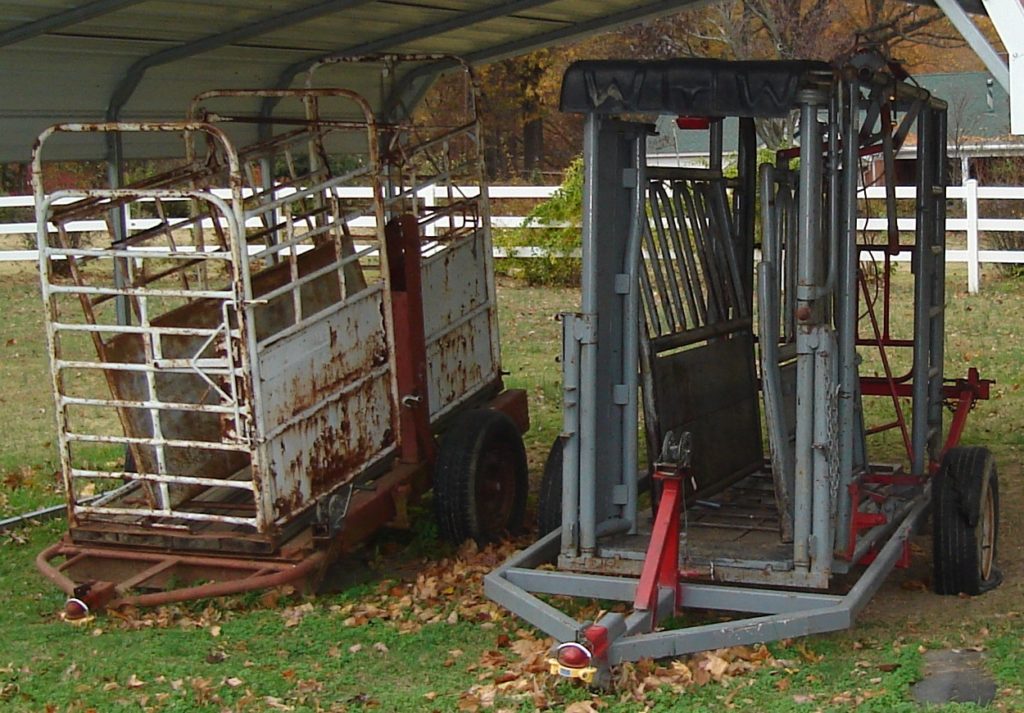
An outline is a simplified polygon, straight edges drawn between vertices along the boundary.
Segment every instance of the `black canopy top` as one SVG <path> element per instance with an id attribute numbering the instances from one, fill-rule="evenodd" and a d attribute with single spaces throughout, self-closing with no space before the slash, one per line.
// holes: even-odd
<path id="1" fill-rule="evenodd" d="M 795 105 L 798 90 L 820 83 L 824 75 L 831 76 L 832 68 L 827 63 L 811 61 L 730 61 L 703 59 L 675 59 L 662 61 L 610 60 L 577 62 L 569 67 L 563 78 L 560 106 L 562 112 L 611 114 L 624 113 L 666 113 L 682 115 L 718 117 L 730 116 L 749 117 L 766 117 L 783 116 Z"/>

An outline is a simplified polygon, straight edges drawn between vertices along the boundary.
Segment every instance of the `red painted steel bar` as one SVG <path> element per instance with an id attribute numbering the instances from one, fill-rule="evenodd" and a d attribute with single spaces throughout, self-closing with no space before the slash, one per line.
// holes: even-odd
<path id="1" fill-rule="evenodd" d="M 387 223 L 385 230 L 385 237 L 390 279 L 395 344 L 394 349 L 400 406 L 399 422 L 400 432 L 399 437 L 400 457 L 403 463 L 433 462 L 436 454 L 430 426 L 426 345 L 420 260 L 420 238 L 416 216 L 405 214 Z"/>
<path id="2" fill-rule="evenodd" d="M 682 491 L 683 473 L 682 469 L 663 470 L 659 468 L 652 477 L 664 484 L 642 571 L 635 595 L 634 605 L 637 610 L 652 611 L 652 626 L 657 616 L 658 589 L 664 587 L 673 588 L 675 595 L 675 609 L 679 608 L 681 601 L 679 581 L 679 525 L 682 502 Z"/>

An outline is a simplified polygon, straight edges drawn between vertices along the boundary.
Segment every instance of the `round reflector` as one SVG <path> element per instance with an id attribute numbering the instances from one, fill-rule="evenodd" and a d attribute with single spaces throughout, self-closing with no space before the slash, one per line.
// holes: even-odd
<path id="1" fill-rule="evenodd" d="M 588 649 L 579 643 L 573 642 L 562 643 L 558 648 L 556 658 L 559 663 L 564 666 L 574 668 L 582 668 L 590 664 L 591 659 L 591 655 Z"/>

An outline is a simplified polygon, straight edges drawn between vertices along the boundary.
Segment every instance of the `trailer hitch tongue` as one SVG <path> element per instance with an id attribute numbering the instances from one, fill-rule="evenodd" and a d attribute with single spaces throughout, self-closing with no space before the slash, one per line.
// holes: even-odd
<path id="1" fill-rule="evenodd" d="M 587 683 L 592 683 L 597 670 L 592 664 L 593 655 L 587 647 L 577 642 L 566 642 L 555 646 L 548 661 L 551 674 L 569 678 L 579 679 Z"/>

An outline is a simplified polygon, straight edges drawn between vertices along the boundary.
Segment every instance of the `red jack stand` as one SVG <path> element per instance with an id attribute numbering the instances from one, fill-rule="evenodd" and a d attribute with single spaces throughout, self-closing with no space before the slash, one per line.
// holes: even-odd
<path id="1" fill-rule="evenodd" d="M 653 477 L 662 484 L 663 488 L 641 574 L 634 596 L 634 612 L 628 617 L 618 613 L 609 613 L 599 621 L 586 627 L 579 641 L 569 641 L 555 646 L 548 661 L 552 674 L 581 680 L 588 684 L 608 685 L 609 681 L 609 649 L 615 639 L 640 632 L 649 633 L 655 630 L 660 620 L 677 613 L 682 606 L 682 589 L 679 582 L 679 554 L 680 518 L 685 478 L 690 475 L 691 435 L 687 432 L 671 432 L 666 435 Z"/>
<path id="2" fill-rule="evenodd" d="M 652 628 L 657 625 L 658 590 L 668 588 L 674 592 L 675 612 L 680 609 L 682 602 L 682 593 L 679 581 L 679 523 L 683 499 L 683 481 L 689 474 L 691 447 L 691 437 L 689 433 L 670 433 L 666 435 L 659 461 L 655 466 L 654 479 L 662 484 L 663 488 L 634 601 L 634 608 L 638 611 L 650 611 L 652 616 Z"/>

